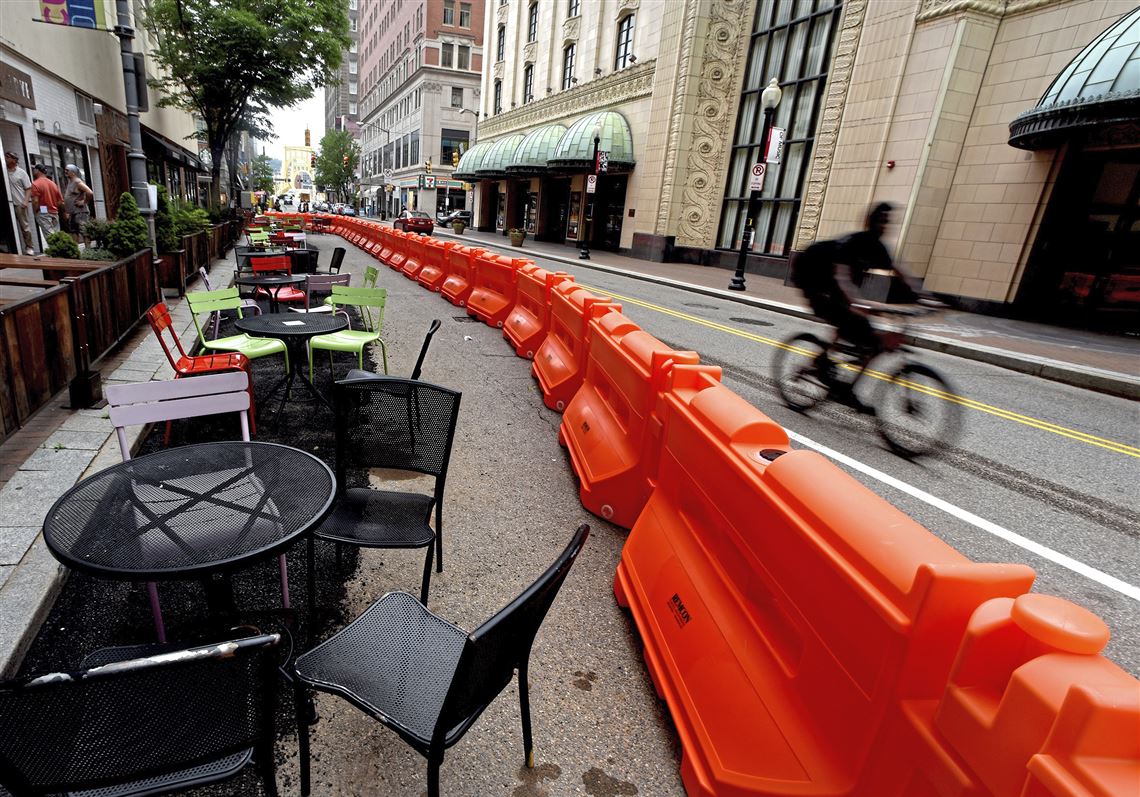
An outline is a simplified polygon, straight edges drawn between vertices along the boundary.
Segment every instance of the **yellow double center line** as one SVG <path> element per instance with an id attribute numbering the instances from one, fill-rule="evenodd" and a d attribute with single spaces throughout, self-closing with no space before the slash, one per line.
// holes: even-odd
<path id="1" fill-rule="evenodd" d="M 1140 448 L 1096 436 L 937 389 L 930 386 L 903 379 L 896 379 L 887 374 L 869 369 L 866 375 L 886 381 L 893 381 L 910 389 L 1004 419 L 1128 456 L 1140 458 Z M 752 333 L 692 315 L 592 286 L 578 283 L 582 287 L 595 293 L 683 320 L 749 340 L 804 355 L 814 354 L 776 339 Z"/>

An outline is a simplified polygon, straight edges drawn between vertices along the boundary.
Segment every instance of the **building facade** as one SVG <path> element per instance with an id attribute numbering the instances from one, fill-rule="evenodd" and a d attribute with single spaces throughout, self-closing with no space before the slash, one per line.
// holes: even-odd
<path id="1" fill-rule="evenodd" d="M 93 218 L 114 218 L 120 195 L 130 189 L 127 161 L 129 146 L 123 71 L 118 39 L 102 31 L 32 22 L 39 12 L 39 2 L 16 0 L 4 4 L 0 40 L 0 138 L 4 150 L 16 154 L 22 168 L 31 173 L 33 164 L 43 164 L 62 188 L 65 181 L 63 166 L 74 163 L 95 194 Z M 196 131 L 193 118 L 184 112 L 151 104 L 140 116 L 149 181 L 166 187 L 172 196 L 194 204 L 204 195 L 203 178 L 210 179 L 198 155 L 197 144 L 187 140 Z M 15 210 L 3 182 L 4 210 L 0 231 L 0 250 L 17 251 Z M 148 72 L 157 68 L 145 54 L 150 50 L 148 34 L 133 17 L 140 5 L 131 3 L 131 23 L 135 30 L 134 51 L 143 54 L 140 62 Z M 104 26 L 112 26 L 116 19 L 114 2 L 99 0 Z M 44 242 L 34 241 L 37 251 Z"/>
<path id="2" fill-rule="evenodd" d="M 483 52 L 484 0 L 361 0 L 361 183 L 366 202 L 379 214 L 391 216 L 406 208 L 435 213 L 469 206 L 463 182 L 451 178 L 453 163 L 475 141 Z"/>
<path id="3" fill-rule="evenodd" d="M 743 235 L 755 164 L 760 163 L 764 131 L 763 88 L 775 77 L 782 92 L 770 118 L 782 139 L 778 157 L 764 165 L 748 270 L 783 277 L 792 256 L 815 240 L 855 229 L 872 201 L 892 201 L 899 209 L 889 243 L 929 289 L 974 306 L 1140 305 L 1140 272 L 1124 251 L 1140 252 L 1134 240 L 1140 66 L 1130 0 L 901 0 L 884 4 L 873 0 L 489 0 L 479 140 L 462 162 L 459 177 L 477 184 L 476 223 L 482 230 L 522 228 L 541 239 L 628 250 L 639 257 L 733 267 Z M 1095 254 L 1096 268 L 1076 271 L 1062 264 L 1075 258 L 1071 237 L 1053 241 L 1040 237 L 1058 229 L 1085 231 L 1079 246 Z M 1041 101 L 1028 126 L 1069 114 L 1049 135 L 1011 135 L 1011 123 Z M 1074 185 L 1082 209 L 1052 200 L 1057 182 Z M 595 128 L 608 169 L 591 180 Z M 1056 79 L 1062 83 L 1049 101 L 1046 92 Z"/>
<path id="4" fill-rule="evenodd" d="M 325 113 L 325 130 L 355 130 L 352 126 L 358 121 L 360 88 L 359 83 L 360 59 L 359 49 L 360 27 L 360 0 L 343 0 L 347 5 L 351 43 L 348 50 L 344 52 L 336 80 L 324 87 Z"/>

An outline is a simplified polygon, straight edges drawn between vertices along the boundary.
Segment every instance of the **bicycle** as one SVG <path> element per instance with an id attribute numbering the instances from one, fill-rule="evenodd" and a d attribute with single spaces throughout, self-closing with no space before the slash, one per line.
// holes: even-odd
<path id="1" fill-rule="evenodd" d="M 801 333 L 784 340 L 775 357 L 776 386 L 782 400 L 792 410 L 805 414 L 824 401 L 830 400 L 862 408 L 861 402 L 853 398 L 852 386 L 862 374 L 880 380 L 871 405 L 877 432 L 891 451 L 907 459 L 921 458 L 937 448 L 950 446 L 960 433 L 962 408 L 949 381 L 934 368 L 912 359 L 913 349 L 904 343 L 907 325 L 915 318 L 939 312 L 943 308 L 920 305 L 873 305 L 873 318 L 882 346 L 880 353 L 861 366 L 857 347 L 834 338 L 828 343 L 812 333 Z M 885 370 L 875 370 L 870 367 L 886 356 L 902 353 L 904 359 Z M 844 371 L 854 374 L 849 380 L 841 376 Z"/>

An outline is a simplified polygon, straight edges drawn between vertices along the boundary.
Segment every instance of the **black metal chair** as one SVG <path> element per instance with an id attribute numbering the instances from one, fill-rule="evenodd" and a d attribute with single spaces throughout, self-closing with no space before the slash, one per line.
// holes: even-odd
<path id="1" fill-rule="evenodd" d="M 461 397 L 459 392 L 428 383 L 373 374 L 365 378 L 341 380 L 334 385 L 333 396 L 336 430 L 336 465 L 338 496 L 332 512 L 308 540 L 310 616 L 315 603 L 315 538 L 362 547 L 387 548 L 427 548 L 421 588 L 421 602 L 427 603 L 434 547 L 442 571 L 443 496 Z M 371 468 L 387 468 L 421 473 L 435 477 L 434 494 L 381 490 L 367 486 L 367 471 Z M 353 483 L 351 473 L 365 473 L 362 484 Z M 430 523 L 433 506 L 436 514 L 434 531 Z"/>
<path id="2" fill-rule="evenodd" d="M 346 247 L 334 247 L 328 270 L 328 273 L 333 274 L 339 274 L 341 269 L 342 262 L 346 253 Z"/>
<path id="3" fill-rule="evenodd" d="M 0 784 L 14 795 L 51 795 L 82 790 L 118 797 L 169 793 L 233 778 L 253 763 L 269 795 L 276 795 L 274 755 L 276 701 L 278 682 L 278 635 L 261 635 L 198 647 L 144 646 L 105 649 L 89 655 L 79 672 L 26 678 L 0 684 Z"/>
<path id="4" fill-rule="evenodd" d="M 534 768 L 528 685 L 528 660 L 536 634 L 589 534 L 589 526 L 581 525 L 557 560 L 525 591 L 470 634 L 425 609 L 411 594 L 395 592 L 386 594 L 355 621 L 295 661 L 295 701 L 298 717 L 302 795 L 309 795 L 310 776 L 309 753 L 310 696 L 306 687 L 341 696 L 397 734 L 428 760 L 428 797 L 439 796 L 439 771 L 446 749 L 460 740 L 491 702 L 508 686 L 517 668 L 526 766 Z"/>
<path id="5" fill-rule="evenodd" d="M 425 358 L 433 337 L 440 327 L 442 322 L 438 318 L 432 321 L 424 340 L 413 371 L 410 380 L 418 380 L 420 376 Z M 376 377 L 382 377 L 383 375 L 372 372 L 359 369 L 351 369 L 347 375 L 346 379 L 356 379 Z"/>

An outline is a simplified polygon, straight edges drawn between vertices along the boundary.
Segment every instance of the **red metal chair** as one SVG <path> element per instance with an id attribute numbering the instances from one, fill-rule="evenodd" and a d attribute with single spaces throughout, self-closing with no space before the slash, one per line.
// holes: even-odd
<path id="1" fill-rule="evenodd" d="M 261 274 L 284 273 L 292 276 L 292 259 L 288 254 L 279 256 L 250 258 L 251 268 L 255 274 Z M 276 301 L 280 303 L 295 302 L 307 303 L 307 297 L 304 291 L 290 286 L 283 286 L 276 291 Z M 270 292 L 263 288 L 256 288 L 255 297 L 270 298 Z"/>
<path id="2" fill-rule="evenodd" d="M 164 303 L 156 303 L 147 312 L 147 319 L 178 378 L 230 371 L 244 371 L 249 377 L 250 412 L 249 410 L 250 432 L 256 434 L 255 409 L 252 376 L 249 359 L 244 355 L 236 352 L 211 354 L 196 356 L 187 354 L 174 330 L 168 309 Z M 166 432 L 167 443 L 170 436 L 170 424 L 168 421 Z"/>
<path id="3" fill-rule="evenodd" d="M 293 249 L 300 248 L 300 242 L 292 236 L 284 233 L 271 233 L 269 237 L 270 244 L 274 246 L 282 246 Z"/>

